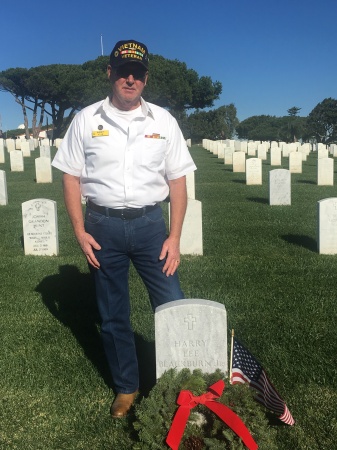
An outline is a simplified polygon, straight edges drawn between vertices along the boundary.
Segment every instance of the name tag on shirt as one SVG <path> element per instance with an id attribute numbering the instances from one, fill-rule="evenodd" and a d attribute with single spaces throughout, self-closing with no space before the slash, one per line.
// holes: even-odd
<path id="1" fill-rule="evenodd" d="M 92 137 L 109 136 L 109 130 L 96 130 L 98 131 L 93 131 L 92 133 Z"/>

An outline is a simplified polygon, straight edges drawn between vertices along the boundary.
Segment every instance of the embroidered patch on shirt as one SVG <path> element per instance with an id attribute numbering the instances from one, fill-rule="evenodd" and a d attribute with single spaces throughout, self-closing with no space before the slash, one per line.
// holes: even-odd
<path id="1" fill-rule="evenodd" d="M 92 137 L 107 136 L 109 136 L 109 130 L 96 130 L 98 131 L 93 131 L 92 133 Z"/>
<path id="2" fill-rule="evenodd" d="M 166 138 L 162 136 L 158 133 L 152 133 L 152 135 L 145 135 L 145 138 L 160 139 L 166 139 Z"/>

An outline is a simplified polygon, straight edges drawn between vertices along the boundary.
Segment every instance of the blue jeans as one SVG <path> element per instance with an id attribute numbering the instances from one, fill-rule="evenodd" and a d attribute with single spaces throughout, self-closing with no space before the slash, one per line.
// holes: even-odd
<path id="1" fill-rule="evenodd" d="M 139 218 L 128 220 L 108 216 L 94 211 L 87 207 L 85 218 L 85 230 L 101 245 L 101 250 L 94 252 L 100 264 L 100 269 L 89 268 L 94 278 L 98 308 L 101 318 L 101 335 L 105 351 L 115 387 L 117 393 L 132 393 L 138 389 L 139 382 L 138 363 L 136 353 L 134 337 L 130 322 L 130 308 L 128 282 L 128 276 L 129 266 L 131 261 L 144 282 L 149 294 L 152 309 L 167 302 L 185 298 L 181 290 L 177 273 L 168 277 L 161 272 L 166 260 L 160 261 L 159 256 L 166 237 L 166 228 L 160 206 Z"/>

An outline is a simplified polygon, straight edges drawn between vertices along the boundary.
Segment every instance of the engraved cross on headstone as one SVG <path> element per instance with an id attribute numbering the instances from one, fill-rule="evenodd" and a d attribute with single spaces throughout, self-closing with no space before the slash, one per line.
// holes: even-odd
<path id="1" fill-rule="evenodd" d="M 186 314 L 188 315 L 184 318 L 184 322 L 188 324 L 188 330 L 193 330 L 194 326 L 195 321 L 196 323 L 196 318 L 191 314 Z"/>

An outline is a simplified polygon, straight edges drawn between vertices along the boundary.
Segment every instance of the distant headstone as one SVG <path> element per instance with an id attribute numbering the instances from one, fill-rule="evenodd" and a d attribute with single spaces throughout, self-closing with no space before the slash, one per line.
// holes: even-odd
<path id="1" fill-rule="evenodd" d="M 248 142 L 248 155 L 251 156 L 255 157 L 256 156 L 256 152 L 257 146 L 255 142 Z"/>
<path id="2" fill-rule="evenodd" d="M 191 199 L 195 199 L 195 172 L 189 172 L 186 176 L 186 177 L 187 197 Z"/>
<path id="3" fill-rule="evenodd" d="M 337 254 L 337 197 L 333 198 L 329 198 L 318 201 L 318 228 L 317 232 L 318 236 L 318 254 L 327 254 L 332 255 Z"/>
<path id="4" fill-rule="evenodd" d="M 289 169 L 291 173 L 302 173 L 302 154 L 294 150 L 289 153 Z"/>
<path id="5" fill-rule="evenodd" d="M 289 148 L 288 144 L 283 144 L 282 147 L 282 156 L 285 157 L 289 157 Z"/>
<path id="6" fill-rule="evenodd" d="M 319 147 L 318 152 L 317 158 L 319 159 L 323 158 L 327 158 L 329 155 L 329 150 L 325 148 L 320 148 Z"/>
<path id="7" fill-rule="evenodd" d="M 217 146 L 218 148 L 218 158 L 223 159 L 224 159 L 224 151 L 226 146 L 224 145 L 226 144 L 220 143 L 218 142 Z"/>
<path id="8" fill-rule="evenodd" d="M 245 171 L 246 153 L 242 151 L 235 151 L 233 154 L 233 172 L 239 172 L 244 173 Z"/>
<path id="9" fill-rule="evenodd" d="M 41 139 L 40 145 L 50 146 L 50 140 L 48 138 L 45 138 Z"/>
<path id="10" fill-rule="evenodd" d="M 261 159 L 262 160 L 267 160 L 267 149 L 265 144 L 258 144 L 257 151 L 257 157 Z M 272 147 L 275 148 L 279 148 L 277 147 Z"/>
<path id="11" fill-rule="evenodd" d="M 273 166 L 279 166 L 282 164 L 282 160 L 281 149 L 278 147 L 272 147 L 270 153 L 270 165 Z"/>
<path id="12" fill-rule="evenodd" d="M 224 164 L 232 165 L 233 163 L 233 155 L 234 151 L 233 147 L 225 147 L 224 152 Z"/>
<path id="13" fill-rule="evenodd" d="M 41 145 L 40 148 L 40 157 L 46 157 L 51 158 L 51 150 L 49 145 Z"/>
<path id="14" fill-rule="evenodd" d="M 262 160 L 258 158 L 248 158 L 246 162 L 246 184 L 249 185 L 262 185 Z"/>
<path id="15" fill-rule="evenodd" d="M 4 146 L 3 144 L 1 145 L 0 143 L 0 163 L 5 163 L 5 157 Z"/>
<path id="16" fill-rule="evenodd" d="M 24 171 L 24 166 L 23 155 L 21 150 L 12 150 L 10 153 L 10 163 L 11 171 L 14 172 L 20 172 Z"/>
<path id="17" fill-rule="evenodd" d="M 8 203 L 7 184 L 6 179 L 6 175 L 5 171 L 1 170 L 0 171 L 0 205 L 7 205 Z"/>
<path id="18" fill-rule="evenodd" d="M 15 140 L 11 139 L 6 139 L 6 143 L 7 151 L 10 152 L 14 150 L 15 150 Z"/>
<path id="19" fill-rule="evenodd" d="M 21 141 L 21 152 L 22 150 L 23 157 L 30 157 L 31 155 L 31 153 L 29 141 Z"/>
<path id="20" fill-rule="evenodd" d="M 54 144 L 56 148 L 59 148 L 62 142 L 62 139 L 61 138 L 57 138 L 56 140 L 55 138 Z M 187 145 L 190 143 L 189 147 L 190 145 L 191 147 L 191 142 L 188 142 L 187 141 Z"/>
<path id="21" fill-rule="evenodd" d="M 51 183 L 52 181 L 52 172 L 51 159 L 47 157 L 40 157 L 35 159 L 36 183 Z"/>
<path id="22" fill-rule="evenodd" d="M 204 373 L 213 373 L 217 368 L 226 374 L 228 370 L 227 337 L 227 316 L 225 307 L 221 303 L 200 299 L 184 299 L 170 302 L 156 308 L 155 315 L 156 374 L 158 380 L 165 371 L 174 368 L 179 371 L 185 368 L 192 370 L 199 369 Z"/>
<path id="23" fill-rule="evenodd" d="M 180 242 L 180 254 L 186 254 L 203 255 L 203 243 L 202 220 L 202 204 L 200 201 L 192 199 L 188 199 L 187 208 L 183 225 L 181 237 Z"/>
<path id="24" fill-rule="evenodd" d="M 24 240 L 24 249 L 25 255 L 48 255 L 46 256 L 58 255 L 59 251 L 58 238 L 57 209 L 57 205 L 55 201 L 47 199 L 34 199 L 22 203 L 23 234 Z"/>
<path id="25" fill-rule="evenodd" d="M 289 170 L 285 169 L 274 169 L 269 172 L 269 205 L 291 205 L 291 175 Z"/>
<path id="26" fill-rule="evenodd" d="M 332 158 L 326 157 L 328 158 L 319 158 L 317 162 L 317 185 L 326 186 L 333 186 L 334 184 L 334 162 L 333 158 Z"/>

